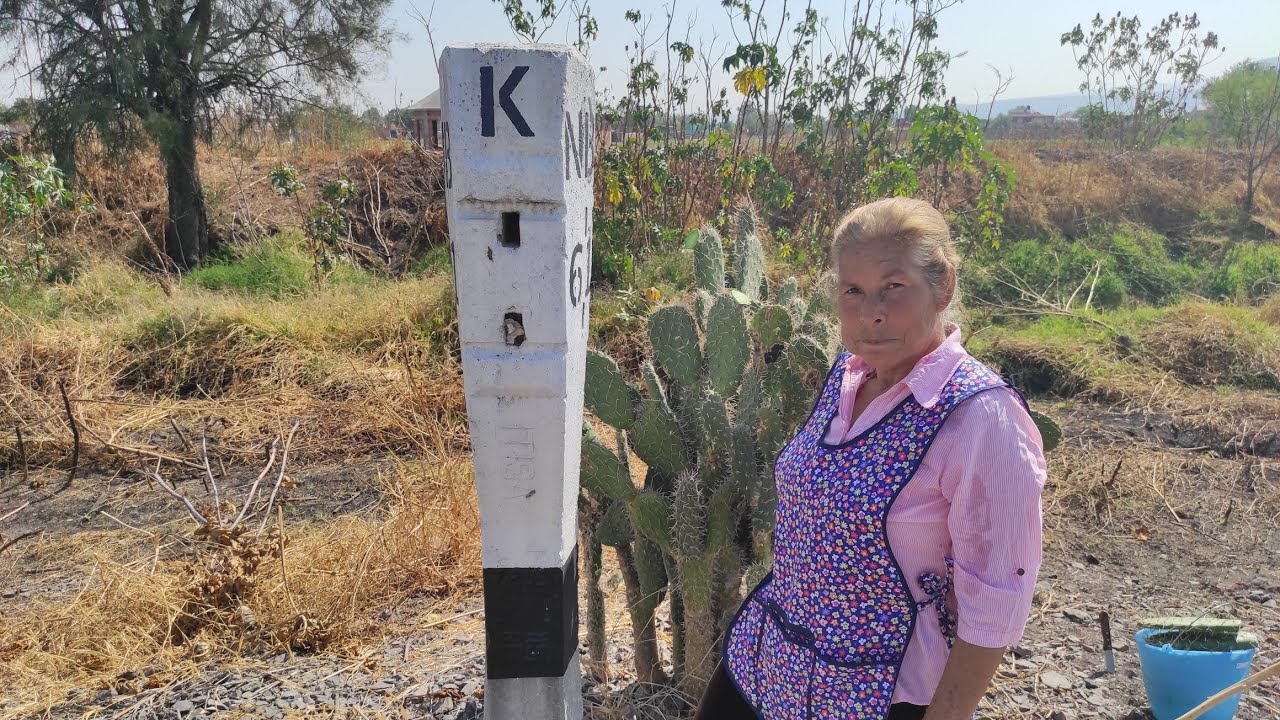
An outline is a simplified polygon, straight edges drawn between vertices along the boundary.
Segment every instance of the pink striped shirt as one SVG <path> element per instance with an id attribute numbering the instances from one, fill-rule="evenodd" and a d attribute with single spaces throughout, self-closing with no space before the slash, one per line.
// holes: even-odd
<path id="1" fill-rule="evenodd" d="M 914 478 L 901 491 L 888 516 L 887 539 L 918 600 L 927 596 L 916 580 L 923 571 L 944 572 L 943 556 L 953 556 L 958 637 L 974 645 L 993 648 L 1017 645 L 1023 633 L 1041 559 L 1041 492 L 1047 474 L 1039 431 L 1012 391 L 1001 388 L 978 394 L 956 408 L 939 431 Z M 960 330 L 953 325 L 944 343 L 922 358 L 903 380 L 869 403 L 862 415 L 850 423 L 855 397 L 871 369 L 859 356 L 850 356 L 842 387 L 839 410 L 824 441 L 838 444 L 859 435 L 891 411 L 910 394 L 926 407 L 934 403 L 957 365 L 968 355 L 960 342 Z M 933 605 L 921 609 L 895 691 L 893 701 L 928 705 L 942 675 L 949 652 Z"/>

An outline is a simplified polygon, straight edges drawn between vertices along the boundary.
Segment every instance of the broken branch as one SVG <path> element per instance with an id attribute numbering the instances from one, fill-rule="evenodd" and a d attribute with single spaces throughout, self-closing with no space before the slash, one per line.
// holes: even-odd
<path id="1" fill-rule="evenodd" d="M 67 394 L 64 381 L 60 379 L 57 384 L 63 400 L 64 407 L 73 437 L 73 449 L 69 474 L 67 479 L 59 492 L 63 491 L 70 487 L 74 481 L 77 472 L 80 447 L 80 435 L 78 425 L 74 417 L 70 401 Z"/>

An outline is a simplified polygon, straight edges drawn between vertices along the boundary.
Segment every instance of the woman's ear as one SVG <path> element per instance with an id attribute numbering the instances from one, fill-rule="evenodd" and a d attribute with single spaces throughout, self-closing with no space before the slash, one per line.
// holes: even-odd
<path id="1" fill-rule="evenodd" d="M 954 266 L 949 266 L 937 301 L 937 308 L 938 312 L 942 312 L 948 308 L 954 298 L 956 285 L 957 281 L 956 270 Z"/>

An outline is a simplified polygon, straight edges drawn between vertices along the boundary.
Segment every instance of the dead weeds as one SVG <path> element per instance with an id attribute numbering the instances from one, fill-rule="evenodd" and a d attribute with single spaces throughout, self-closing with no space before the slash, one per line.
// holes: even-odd
<path id="1" fill-rule="evenodd" d="M 1211 387 L 1226 385 L 1259 389 L 1280 389 L 1280 342 L 1276 333 L 1266 326 L 1258 327 L 1246 310 L 1198 304 L 1186 304 L 1143 329 L 1141 339 L 1148 361 L 1160 369 L 1168 371 L 1189 384 Z"/>
<path id="2" fill-rule="evenodd" d="M 83 532 L 71 516 L 45 528 L 50 510 L 35 512 L 17 499 L 18 513 L 0 513 L 6 537 L 34 527 L 38 535 L 0 554 L 0 576 L 46 566 L 48 596 L 24 605 L 14 598 L 0 622 L 0 680 L 31 713 L 52 707 L 75 686 L 137 692 L 152 683 L 172 681 L 212 653 L 232 658 L 257 652 L 344 650 L 379 632 L 379 613 L 417 592 L 440 596 L 470 587 L 479 573 L 478 519 L 466 451 L 468 444 L 449 281 L 439 277 L 323 290 L 280 302 L 180 286 L 168 297 L 126 268 L 105 264 L 69 283 L 48 289 L 49 317 L 0 313 L 0 441 L 1 491 L 61 507 L 55 483 L 74 465 L 79 471 L 74 491 L 103 477 L 151 469 L 152 499 L 130 499 L 147 505 L 163 498 L 160 480 L 174 489 L 242 472 L 264 458 L 263 440 L 300 421 L 290 453 L 302 467 L 331 459 L 401 457 L 376 479 L 385 508 L 309 528 L 271 517 L 271 493 L 240 501 L 262 518 L 232 528 L 223 497 L 191 502 L 204 521 L 187 517 L 179 528 L 115 520 L 123 529 L 113 533 Z M 292 473 L 274 478 L 280 497 L 288 496 Z M 201 449 L 207 441 L 218 462 L 204 467 Z M 68 388 L 69 415 L 58 385 Z"/>
<path id="3" fill-rule="evenodd" d="M 1139 223 L 1171 238 L 1185 240 L 1202 229 L 1205 208 L 1238 208 L 1245 188 L 1240 154 L 1229 151 L 1163 148 L 1142 152 L 1112 150 L 1073 141 L 1039 141 L 1005 140 L 992 144 L 993 152 L 1017 173 L 1018 183 L 1007 209 L 1006 232 L 1013 237 L 1033 237 L 1047 233 L 1082 237 L 1097 229 L 1131 223 Z M 1240 223 L 1264 227 L 1275 220 L 1274 208 L 1267 205 L 1256 218 L 1240 217 Z M 1280 181 L 1271 179 L 1262 195 L 1280 196 Z"/>
<path id="4" fill-rule="evenodd" d="M 475 495 L 466 458 L 453 455 L 396 463 L 378 477 L 388 508 L 368 517 L 344 516 L 321 528 L 303 529 L 280 523 L 278 515 L 238 526 L 249 533 L 223 532 L 228 524 L 187 525 L 186 532 L 158 526 L 111 532 L 53 534 L 0 561 L 0 574 L 50 566 L 74 585 L 66 598 L 40 599 L 12 609 L 0 620 L 0 679 L 23 714 L 42 712 L 62 701 L 71 687 L 112 688 L 127 694 L 168 683 L 195 671 L 196 664 L 216 655 L 229 663 L 261 653 L 331 651 L 348 652 L 381 633 L 384 612 L 414 595 L 446 596 L 471 590 L 479 574 L 479 530 Z"/>
<path id="5" fill-rule="evenodd" d="M 280 418 L 299 419 L 310 429 L 296 450 L 303 461 L 416 451 L 418 447 L 464 449 L 467 443 L 459 365 L 452 347 L 456 333 L 448 280 L 436 277 L 393 284 L 330 289 L 280 303 L 185 287 L 172 299 L 145 293 L 107 300 L 107 306 L 82 315 L 74 288 L 85 279 L 50 291 L 70 295 L 75 302 L 52 322 L 11 316 L 0 329 L 10 337 L 0 347 L 0 462 L 17 460 L 15 424 L 21 423 L 27 439 L 24 459 L 31 467 L 68 460 L 72 438 L 56 383 L 66 383 L 88 462 L 132 461 L 137 448 L 172 458 L 185 452 L 178 427 L 195 436 L 205 427 L 219 445 L 255 458 L 262 437 L 274 435 Z"/>

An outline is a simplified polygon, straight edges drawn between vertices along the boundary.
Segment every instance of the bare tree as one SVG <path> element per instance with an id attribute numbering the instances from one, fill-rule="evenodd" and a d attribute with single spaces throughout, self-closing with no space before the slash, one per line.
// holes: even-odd
<path id="1" fill-rule="evenodd" d="M 1000 96 L 1008 90 L 1015 78 L 1011 68 L 1007 77 L 997 68 L 993 65 L 988 64 L 988 66 L 996 78 L 996 88 L 993 92 L 988 105 L 988 109 L 983 124 L 983 133 L 987 131 L 993 116 L 993 112 L 994 106 Z"/>

